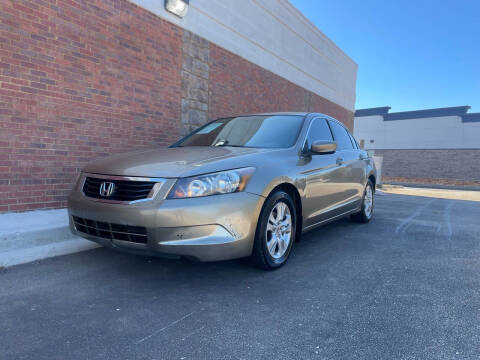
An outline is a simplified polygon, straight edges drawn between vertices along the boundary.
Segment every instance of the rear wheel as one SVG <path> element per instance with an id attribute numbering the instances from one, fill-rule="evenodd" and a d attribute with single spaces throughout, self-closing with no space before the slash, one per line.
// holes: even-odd
<path id="1" fill-rule="evenodd" d="M 362 223 L 366 223 L 370 221 L 373 215 L 374 205 L 374 189 L 372 181 L 369 179 L 365 188 L 363 197 L 362 202 L 361 209 L 359 212 L 352 215 L 351 218 L 354 221 Z"/>
<path id="2" fill-rule="evenodd" d="M 257 227 L 252 257 L 254 264 L 263 269 L 271 270 L 282 266 L 287 260 L 291 251 L 295 241 L 296 215 L 294 203 L 290 195 L 283 191 L 277 191 L 268 197 L 262 210 Z"/>

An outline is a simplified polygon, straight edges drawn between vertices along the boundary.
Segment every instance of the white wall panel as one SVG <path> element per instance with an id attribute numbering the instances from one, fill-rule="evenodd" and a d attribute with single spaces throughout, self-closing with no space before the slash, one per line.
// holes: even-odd
<path id="1" fill-rule="evenodd" d="M 461 116 L 452 116 L 396 120 L 384 121 L 381 115 L 356 117 L 354 123 L 354 134 L 358 141 L 365 140 L 366 148 L 373 149 L 480 149 L 480 122 L 462 122 Z M 373 139 L 373 144 L 369 141 Z"/>

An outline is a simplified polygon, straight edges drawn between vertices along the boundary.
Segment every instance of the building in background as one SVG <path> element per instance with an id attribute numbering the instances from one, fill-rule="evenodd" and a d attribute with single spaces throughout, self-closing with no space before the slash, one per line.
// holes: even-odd
<path id="1" fill-rule="evenodd" d="M 316 111 L 331 115 L 352 128 L 354 108 L 357 65 L 340 49 L 286 0 L 190 0 L 186 15 L 182 18 L 166 11 L 164 0 L 129 0 L 41 1 L 20 0 L 0 2 L 0 212 L 22 211 L 65 207 L 65 198 L 80 169 L 91 159 L 137 148 L 168 145 L 194 128 L 214 118 L 244 113 L 274 111 Z"/>
<path id="2" fill-rule="evenodd" d="M 374 151 L 375 155 L 383 156 L 382 174 L 384 180 L 424 182 L 439 182 L 463 184 L 480 184 L 480 113 L 468 113 L 469 106 L 452 107 L 390 113 L 390 107 L 381 107 L 357 110 L 355 114 L 354 127 L 354 134 L 358 141 L 364 144 L 364 148 Z"/>

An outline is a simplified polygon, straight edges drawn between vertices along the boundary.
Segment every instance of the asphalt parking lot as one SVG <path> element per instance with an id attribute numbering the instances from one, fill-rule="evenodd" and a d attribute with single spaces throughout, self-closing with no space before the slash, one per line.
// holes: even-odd
<path id="1" fill-rule="evenodd" d="M 334 359 L 479 359 L 480 353 L 480 202 L 408 195 L 385 194 L 376 196 L 375 218 L 368 225 L 358 225 L 345 219 L 306 234 L 287 265 L 278 271 L 266 272 L 252 268 L 242 261 L 207 263 L 146 258 L 116 253 L 105 248 L 0 270 L 0 359 Z"/>

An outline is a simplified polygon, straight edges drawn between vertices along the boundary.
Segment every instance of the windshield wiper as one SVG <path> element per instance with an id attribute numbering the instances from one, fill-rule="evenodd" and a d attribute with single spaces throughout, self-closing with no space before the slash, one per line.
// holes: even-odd
<path id="1" fill-rule="evenodd" d="M 214 144 L 210 146 L 215 147 L 248 147 L 248 146 L 232 144 L 231 143 L 230 145 L 228 140 L 220 139 Z"/>
<path id="2" fill-rule="evenodd" d="M 220 139 L 216 142 L 216 143 L 211 146 L 217 147 L 224 146 L 226 146 L 228 144 L 228 140 Z"/>
<path id="3" fill-rule="evenodd" d="M 219 143 L 210 146 L 215 147 L 246 147 L 248 146 L 239 145 L 235 145 L 231 144 L 233 145 L 226 143 L 222 143 L 218 144 Z"/>

